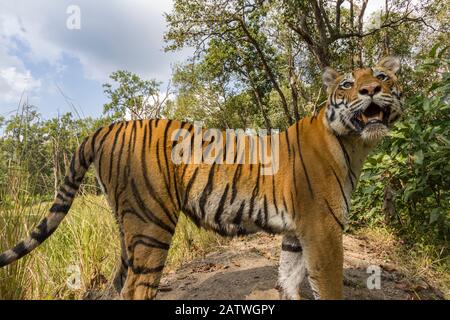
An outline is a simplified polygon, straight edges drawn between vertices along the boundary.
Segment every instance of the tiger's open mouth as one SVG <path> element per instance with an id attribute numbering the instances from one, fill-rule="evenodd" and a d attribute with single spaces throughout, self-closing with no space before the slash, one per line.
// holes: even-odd
<path id="1" fill-rule="evenodd" d="M 388 110 L 382 108 L 378 105 L 376 103 L 372 102 L 364 111 L 360 111 L 356 113 L 354 117 L 352 118 L 352 122 L 355 127 L 358 131 L 362 131 L 364 129 L 368 126 L 375 125 L 382 125 L 386 126 L 388 124 L 386 123 L 388 116 Z"/>

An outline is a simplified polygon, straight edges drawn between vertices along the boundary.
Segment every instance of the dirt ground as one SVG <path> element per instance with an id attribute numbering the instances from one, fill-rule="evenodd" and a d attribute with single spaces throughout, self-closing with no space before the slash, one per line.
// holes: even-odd
<path id="1" fill-rule="evenodd" d="M 179 268 L 165 273 L 161 282 L 157 299 L 165 300 L 170 299 L 185 299 L 189 300 L 204 299 L 224 299 L 228 300 L 247 299 L 257 299 L 266 300 L 279 299 L 279 294 L 276 288 L 278 261 L 280 250 L 281 237 L 262 234 L 258 234 L 253 236 L 239 239 L 235 239 L 225 246 L 219 248 L 202 259 L 198 259 L 186 264 Z M 347 235 L 344 238 L 345 261 L 344 266 L 344 299 L 353 299 L 442 299 L 442 294 L 423 280 L 413 283 L 408 282 L 403 274 L 398 271 L 396 266 L 386 259 L 377 247 L 366 240 Z M 368 289 L 366 283 L 369 275 L 366 268 L 371 265 L 381 266 L 381 289 Z M 303 299 L 312 299 L 312 293 L 306 281 L 304 280 L 302 294 Z"/>
<path id="2" fill-rule="evenodd" d="M 273 236 L 265 234 L 258 234 L 231 240 L 227 245 L 221 246 L 201 259 L 196 259 L 183 265 L 177 269 L 165 271 L 160 284 L 157 300 L 214 300 L 279 300 L 279 293 L 276 287 L 281 240 L 281 236 Z M 353 300 L 411 300 L 444 299 L 443 293 L 433 287 L 424 279 L 409 281 L 406 276 L 399 271 L 400 267 L 393 262 L 388 260 L 385 248 L 369 242 L 367 239 L 350 235 L 344 235 L 344 299 Z M 369 266 L 379 266 L 381 271 L 380 289 L 367 289 L 367 283 Z M 119 299 L 111 288 L 107 290 L 90 291 L 85 294 L 85 299 Z M 301 291 L 302 299 L 314 299 L 306 278 Z"/>

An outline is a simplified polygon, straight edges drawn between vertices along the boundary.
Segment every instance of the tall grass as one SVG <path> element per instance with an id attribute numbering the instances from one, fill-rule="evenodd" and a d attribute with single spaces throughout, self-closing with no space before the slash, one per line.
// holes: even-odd
<path id="1" fill-rule="evenodd" d="M 106 285 L 107 281 L 112 277 L 117 261 L 119 261 L 118 236 L 117 228 L 104 200 L 90 196 L 82 196 L 75 200 L 73 207 L 66 219 L 55 233 L 44 243 L 32 253 L 18 262 L 0 270 L 0 298 L 5 299 L 72 299 L 81 298 L 83 294 L 94 286 Z M 27 235 L 34 225 L 46 214 L 49 204 L 25 206 L 16 205 L 10 209 L 2 208 L 0 212 L 0 222 L 2 226 L 1 249 L 5 250 Z M 67 284 L 68 280 L 73 280 L 72 286 Z"/>
<path id="2" fill-rule="evenodd" d="M 110 288 L 120 257 L 120 249 L 117 226 L 104 197 L 85 194 L 77 197 L 68 215 L 54 234 L 38 248 L 30 254 L 17 262 L 0 270 L 0 299 L 82 299 L 87 292 L 104 290 Z M 51 204 L 47 202 L 40 203 L 23 189 L 14 188 L 2 193 L 0 204 L 0 252 L 10 248 L 23 238 L 27 236 L 40 219 L 45 216 Z M 167 262 L 167 268 L 175 267 L 198 256 L 203 255 L 226 240 L 211 232 L 199 229 L 185 216 L 181 214 L 172 243 Z"/>

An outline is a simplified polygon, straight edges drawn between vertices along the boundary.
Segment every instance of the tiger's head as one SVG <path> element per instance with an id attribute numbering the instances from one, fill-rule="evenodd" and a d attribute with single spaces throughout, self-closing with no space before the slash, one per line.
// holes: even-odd
<path id="1" fill-rule="evenodd" d="M 385 57 L 375 67 L 360 69 L 341 75 L 331 68 L 326 68 L 323 74 L 323 82 L 327 86 L 328 98 L 328 103 L 326 111 L 326 122 L 330 129 L 338 136 L 353 135 L 358 135 L 367 143 L 376 142 L 387 134 L 389 129 L 402 113 L 402 93 L 401 88 L 397 81 L 396 73 L 400 67 L 400 60 L 395 57 Z"/>

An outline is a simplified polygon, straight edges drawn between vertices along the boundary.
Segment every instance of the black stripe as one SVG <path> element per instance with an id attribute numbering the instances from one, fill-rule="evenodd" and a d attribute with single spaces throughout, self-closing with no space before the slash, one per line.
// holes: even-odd
<path id="1" fill-rule="evenodd" d="M 344 226 L 340 220 L 339 220 L 330 206 L 327 200 L 325 198 L 325 202 L 330 213 L 341 228 L 343 230 L 344 230 Z"/>
<path id="2" fill-rule="evenodd" d="M 102 178 L 102 167 L 103 169 L 102 161 L 104 153 L 104 149 L 102 146 L 100 153 L 98 164 L 98 169 L 97 167 L 98 173 L 98 177 L 102 186 L 104 189 L 104 193 L 107 194 L 108 194 L 108 192 L 107 187 Z"/>
<path id="3" fill-rule="evenodd" d="M 279 210 L 278 209 L 276 197 L 275 182 L 275 175 L 272 175 L 272 190 L 273 202 L 277 216 L 279 214 Z"/>
<path id="4" fill-rule="evenodd" d="M 197 175 L 199 169 L 197 166 L 193 174 L 188 182 L 184 195 L 183 202 L 183 210 L 184 210 L 188 200 L 190 189 L 191 189 Z"/>
<path id="5" fill-rule="evenodd" d="M 69 180 L 70 178 L 67 176 L 65 176 L 64 181 L 64 185 L 65 185 L 71 188 L 71 189 L 78 190 L 79 186 L 79 184 L 78 183 L 74 183 Z"/>
<path id="6" fill-rule="evenodd" d="M 127 247 L 130 252 L 134 252 L 135 249 L 137 245 L 143 245 L 155 248 L 157 248 L 165 250 L 169 250 L 170 244 L 165 243 L 160 241 L 155 238 L 146 235 L 140 234 L 141 235 L 136 235 L 132 237 L 131 242 L 130 240 L 131 244 Z"/>
<path id="7" fill-rule="evenodd" d="M 290 147 L 289 134 L 287 129 L 285 132 L 285 136 L 288 153 L 288 156 L 290 156 L 291 151 Z"/>
<path id="8" fill-rule="evenodd" d="M 233 220 L 233 224 L 238 225 L 240 225 L 242 221 L 243 212 L 245 207 L 245 200 L 243 200 L 238 210 L 234 219 Z"/>
<path id="9" fill-rule="evenodd" d="M 307 182 L 308 187 L 310 194 L 310 195 L 314 200 L 314 195 L 308 173 L 305 165 L 304 162 L 301 150 L 300 136 L 299 133 L 298 128 L 301 123 L 302 122 L 298 122 L 296 126 L 297 134 L 297 141 L 298 145 L 299 153 L 300 158 Z"/>
<path id="10" fill-rule="evenodd" d="M 78 156 L 80 164 L 83 168 L 87 170 L 89 166 L 86 161 L 84 154 L 84 151 L 87 140 L 87 139 L 88 138 L 84 139 L 78 150 L 79 150 L 79 152 Z"/>
<path id="11" fill-rule="evenodd" d="M 90 163 L 91 161 L 92 163 L 95 152 L 95 143 L 97 138 L 100 133 L 104 128 L 103 127 L 98 129 L 97 129 L 95 133 L 93 135 L 91 141 L 91 154 Z"/>
<path id="12" fill-rule="evenodd" d="M 149 220 L 163 229 L 167 231 L 171 234 L 175 233 L 174 232 L 174 229 L 169 226 L 157 217 L 146 207 L 145 203 L 141 197 L 136 185 L 134 179 L 131 180 L 131 185 L 133 193 L 133 195 L 139 207 Z"/>
<path id="13" fill-rule="evenodd" d="M 121 211 L 122 220 L 122 222 L 125 216 L 125 215 L 130 214 L 137 217 L 140 220 L 145 223 L 149 222 L 148 221 L 145 217 L 141 215 L 135 210 L 130 208 L 131 209 L 125 209 Z"/>
<path id="14" fill-rule="evenodd" d="M 211 166 L 208 176 L 207 184 L 206 185 L 199 200 L 199 205 L 201 212 L 201 216 L 202 220 L 204 218 L 206 214 L 205 207 L 206 201 L 208 197 L 212 191 L 215 165 L 215 161 Z"/>
<path id="15" fill-rule="evenodd" d="M 131 131 L 127 139 L 127 144 L 128 148 L 127 149 L 127 159 L 125 167 L 124 178 L 124 182 L 126 178 L 130 176 L 131 168 L 131 162 L 132 164 L 131 157 L 131 146 L 130 142 L 131 136 Z M 128 123 L 127 121 L 126 128 L 128 127 Z"/>
<path id="16" fill-rule="evenodd" d="M 69 211 L 70 207 L 70 205 L 66 204 L 55 204 L 57 203 L 53 204 L 51 208 L 50 207 L 50 212 L 53 213 L 67 213 Z"/>
<path id="17" fill-rule="evenodd" d="M 342 151 L 344 155 L 345 160 L 350 174 L 349 176 L 352 188 L 353 190 L 354 186 L 354 179 L 356 179 L 356 176 L 352 170 L 349 154 L 348 153 L 339 136 L 336 136 Z"/>
<path id="18" fill-rule="evenodd" d="M 267 225 L 268 223 L 269 218 L 268 213 L 268 207 L 266 195 L 264 197 L 263 207 L 264 209 L 264 222 L 265 220 L 264 224 Z"/>
<path id="19" fill-rule="evenodd" d="M 287 206 L 284 194 L 283 195 L 283 200 L 282 198 L 284 210 L 287 212 L 288 212 Z"/>
<path id="20" fill-rule="evenodd" d="M 64 185 L 61 185 L 60 188 L 60 192 L 62 192 L 65 197 L 72 199 L 75 195 L 75 193 L 69 191 L 64 188 Z"/>
<path id="21" fill-rule="evenodd" d="M 292 194 L 292 190 L 291 193 L 291 202 L 293 213 L 292 218 L 293 220 L 296 216 L 296 207 L 294 201 L 294 195 Z"/>
<path id="22" fill-rule="evenodd" d="M 105 140 L 109 135 L 112 132 L 113 128 L 113 127 L 117 124 L 113 123 L 109 125 L 108 130 L 105 134 L 100 141 L 99 145 L 99 149 L 98 150 L 97 148 L 97 153 L 100 148 L 102 148 L 103 144 Z"/>
<path id="23" fill-rule="evenodd" d="M 227 184 L 219 202 L 215 215 L 215 220 L 216 224 L 221 225 L 221 216 L 223 212 L 224 206 L 228 193 L 229 188 L 229 184 Z"/>
<path id="24" fill-rule="evenodd" d="M 72 179 L 75 179 L 76 177 L 76 170 L 75 166 L 76 162 L 76 154 L 75 152 L 71 160 L 70 167 L 70 175 Z"/>
<path id="25" fill-rule="evenodd" d="M 55 230 L 56 226 L 52 229 L 48 229 L 48 222 L 47 218 L 44 218 L 40 223 L 33 231 L 30 235 L 31 238 L 41 243 L 47 239 Z"/>
<path id="26" fill-rule="evenodd" d="M 296 158 L 295 149 L 293 150 L 292 165 L 292 173 L 294 189 L 295 194 L 298 194 L 297 187 L 297 182 L 296 175 L 297 177 L 296 170 Z"/>
<path id="27" fill-rule="evenodd" d="M 282 243 L 282 249 L 283 251 L 294 252 L 302 252 L 302 247 L 300 246 L 295 245 L 286 243 Z"/>
<path id="28" fill-rule="evenodd" d="M 237 164 L 236 167 L 232 182 L 232 195 L 230 200 L 230 204 L 232 204 L 234 201 L 237 195 L 237 187 L 239 179 L 241 174 L 242 168 L 243 165 L 241 165 Z"/>
<path id="29" fill-rule="evenodd" d="M 114 158 L 115 150 L 117 144 L 118 138 L 119 135 L 123 127 L 123 123 L 121 123 L 119 127 L 115 133 L 113 142 L 110 153 L 109 172 L 109 176 L 108 180 L 110 184 L 111 183 L 112 175 L 113 162 Z"/>
<path id="30" fill-rule="evenodd" d="M 134 274 L 145 274 L 158 273 L 162 271 L 164 267 L 164 265 L 162 265 L 155 267 L 151 268 L 143 266 L 134 266 L 131 264 L 130 268 L 131 268 Z"/>
<path id="31" fill-rule="evenodd" d="M 254 188 L 252 192 L 252 196 L 250 200 L 249 216 L 250 218 L 252 217 L 255 204 L 255 200 L 257 195 L 258 195 L 259 191 L 259 184 L 260 172 L 258 169 L 258 173 L 256 181 Z"/>
<path id="32" fill-rule="evenodd" d="M 349 212 L 349 204 L 344 191 L 341 183 L 333 167 L 331 167 L 333 173 L 339 186 L 341 193 L 341 195 L 345 202 L 346 206 L 346 211 Z"/>
<path id="33" fill-rule="evenodd" d="M 281 211 L 281 217 L 284 228 L 286 228 L 285 214 L 284 211 Z"/>
<path id="34" fill-rule="evenodd" d="M 146 247 L 148 247 L 165 250 L 165 251 L 169 250 L 169 245 L 166 244 L 162 245 L 152 242 L 148 242 L 144 240 L 137 240 L 133 242 L 133 245 L 128 247 L 129 250 L 134 250 L 138 245 L 142 245 Z"/>
<path id="35" fill-rule="evenodd" d="M 264 228 L 264 223 L 262 215 L 262 211 L 261 208 L 260 208 L 257 213 L 256 217 L 255 224 L 261 228 Z"/>
<path id="36" fill-rule="evenodd" d="M 24 255 L 28 253 L 28 249 L 23 241 L 22 241 L 18 243 L 12 250 L 17 256 L 16 260 L 24 256 Z M 4 266 L 1 263 L 1 259 L 0 262 L 0 267 Z M 4 254 L 0 255 L 0 256 L 1 257 Z"/>
<path id="37" fill-rule="evenodd" d="M 132 129 L 130 139 L 132 136 L 132 150 L 134 153 L 137 137 L 137 125 L 136 127 L 137 121 L 133 121 Z"/>
<path id="38" fill-rule="evenodd" d="M 122 266 L 124 269 L 128 268 L 128 263 L 127 259 L 126 259 L 122 256 L 121 255 L 121 260 Z"/>

